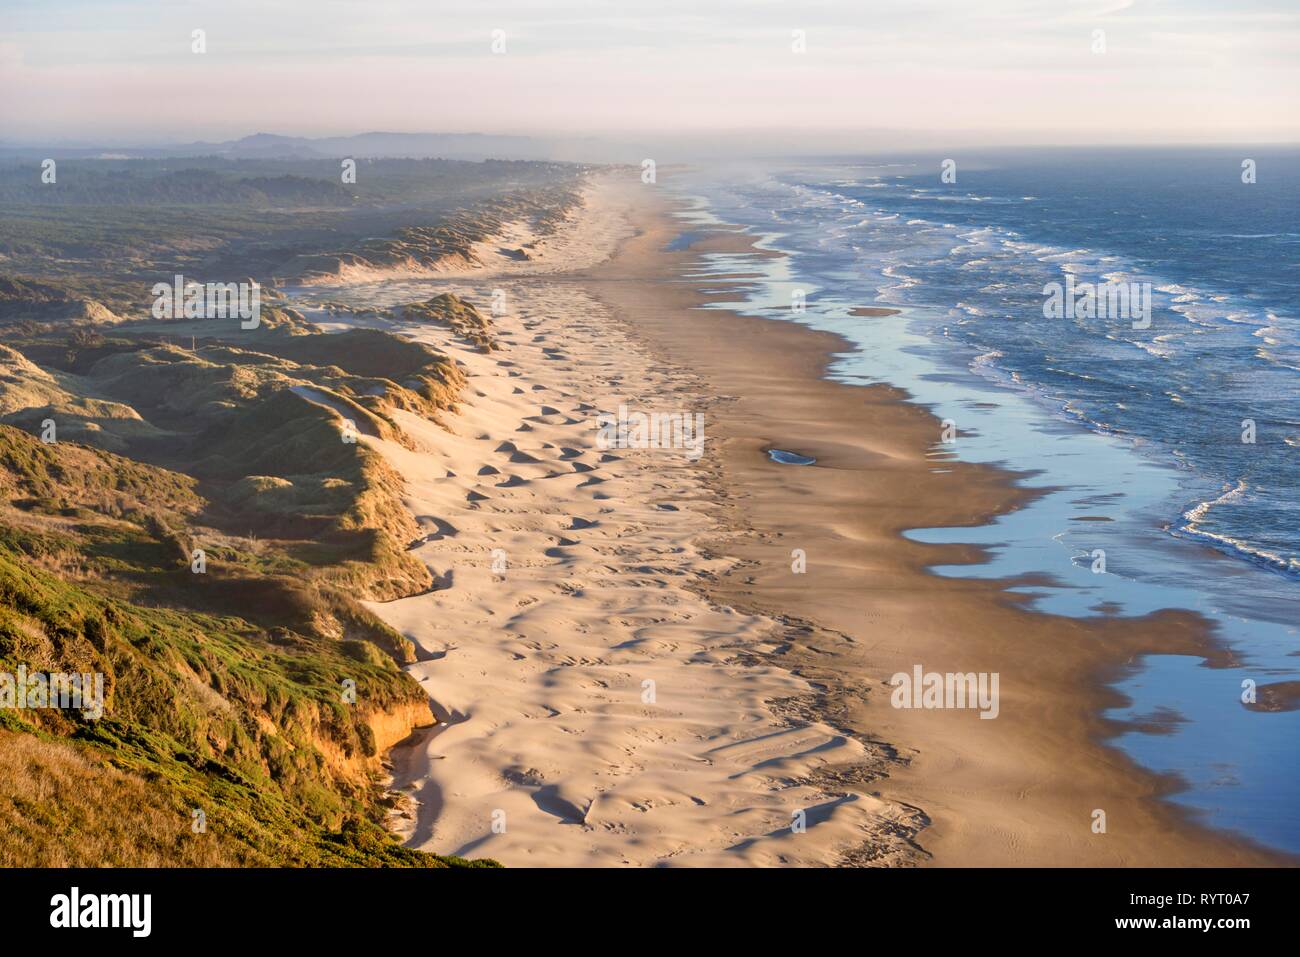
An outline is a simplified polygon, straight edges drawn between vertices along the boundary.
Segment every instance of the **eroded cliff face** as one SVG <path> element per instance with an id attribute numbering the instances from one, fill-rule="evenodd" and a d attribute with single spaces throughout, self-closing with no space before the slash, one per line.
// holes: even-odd
<path id="1" fill-rule="evenodd" d="M 377 711 L 367 716 L 367 721 L 374 739 L 377 752 L 381 756 L 418 729 L 432 727 L 437 723 L 431 709 L 428 699 L 416 702 L 399 702 L 387 711 Z M 369 767 L 369 771 L 378 771 L 376 767 Z"/>
<path id="2" fill-rule="evenodd" d="M 384 759 L 391 748 L 408 737 L 417 729 L 431 727 L 436 724 L 429 701 L 425 699 L 394 701 L 382 707 L 368 707 L 360 709 L 359 716 L 365 730 L 360 734 L 360 747 L 339 741 L 318 721 L 314 723 L 313 745 L 325 756 L 330 773 L 350 786 L 360 788 L 372 785 L 384 775 Z"/>

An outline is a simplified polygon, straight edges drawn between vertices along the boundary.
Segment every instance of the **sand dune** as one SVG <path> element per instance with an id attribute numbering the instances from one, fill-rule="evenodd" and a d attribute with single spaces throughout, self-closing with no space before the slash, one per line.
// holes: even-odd
<path id="1" fill-rule="evenodd" d="M 917 811 L 817 786 L 815 777 L 830 767 L 887 761 L 885 754 L 824 724 L 792 717 L 784 706 L 812 690 L 803 679 L 756 661 L 749 650 L 780 642 L 781 623 L 709 604 L 692 589 L 729 563 L 702 553 L 695 542 L 712 524 L 704 471 L 680 449 L 598 449 L 596 413 L 625 402 L 663 410 L 681 402 L 682 370 L 666 368 L 639 346 L 577 282 L 546 281 L 545 262 L 596 263 L 629 228 L 608 204 L 588 233 L 563 229 L 533 262 L 503 262 L 497 270 L 457 278 L 449 290 L 479 303 L 503 287 L 511 309 L 494 323 L 503 351 L 485 355 L 443 329 L 412 324 L 395 327 L 450 352 L 469 374 L 469 400 L 440 427 L 411 415 L 398 419 L 419 450 L 365 436 L 407 480 L 407 505 L 427 533 L 414 549 L 443 586 L 421 596 L 369 606 L 416 643 L 421 661 L 408 669 L 429 690 L 440 725 L 393 754 L 394 787 L 415 798 L 411 814 L 395 822 L 411 846 L 498 859 L 509 865 L 650 864 L 833 864 L 870 842 L 885 859 L 913 854 L 904 836 L 916 828 Z M 397 301 L 411 294 L 389 283 L 352 292 Z M 598 190 L 589 203 L 607 204 Z"/>

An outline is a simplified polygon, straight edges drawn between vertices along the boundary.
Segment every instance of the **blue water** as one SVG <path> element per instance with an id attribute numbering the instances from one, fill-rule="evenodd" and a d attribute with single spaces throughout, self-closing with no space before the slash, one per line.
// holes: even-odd
<path id="1" fill-rule="evenodd" d="M 816 460 L 815 458 L 786 450 L 772 448 L 768 450 L 768 454 L 771 460 L 782 464 L 797 465 L 808 465 L 815 464 Z"/>
<path id="2" fill-rule="evenodd" d="M 1296 608 L 1300 592 L 1300 233 L 1300 154 L 1274 151 L 1040 151 L 959 159 L 955 185 L 940 182 L 940 157 L 706 170 L 676 185 L 691 203 L 684 230 L 719 221 L 747 226 L 783 259 L 709 254 L 703 275 L 762 271 L 728 306 L 836 331 L 860 347 L 834 364 L 833 375 L 848 382 L 897 384 L 957 427 L 956 443 L 934 445 L 935 468 L 954 458 L 999 464 L 1031 475 L 1022 485 L 1049 490 L 1030 505 L 983 528 L 915 530 L 917 541 L 980 543 L 990 556 L 984 565 L 935 568 L 940 575 L 1006 578 L 1033 574 L 1032 607 L 1064 615 L 1138 615 L 1165 608 L 1191 608 L 1211 620 L 1242 666 L 1212 669 L 1179 656 L 1148 656 L 1117 686 L 1132 702 L 1109 716 L 1127 720 L 1177 712 L 1164 734 L 1126 733 L 1115 742 L 1151 769 L 1179 773 L 1189 786 L 1173 798 L 1218 826 L 1237 829 L 1272 845 L 1300 853 L 1300 712 L 1262 714 L 1241 706 L 1242 683 L 1295 679 L 1300 666 Z M 1044 318 L 1044 284 L 1075 280 L 1150 283 L 1153 304 L 1149 329 L 1111 318 Z M 848 310 L 871 304 L 900 308 L 895 317 L 853 318 Z M 1241 183 L 1241 159 L 1257 161 L 1257 183 Z M 1254 422 L 1254 442 L 1243 442 L 1244 419 Z"/>

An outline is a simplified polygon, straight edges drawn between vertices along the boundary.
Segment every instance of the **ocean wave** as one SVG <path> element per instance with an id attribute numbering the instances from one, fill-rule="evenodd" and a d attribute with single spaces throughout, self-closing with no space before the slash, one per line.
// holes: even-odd
<path id="1" fill-rule="evenodd" d="M 1294 575 L 1300 575 L 1300 560 L 1283 555 L 1245 540 L 1204 528 L 1202 524 L 1215 509 L 1242 501 L 1251 489 L 1245 479 L 1239 479 L 1234 483 L 1225 484 L 1223 493 L 1218 497 L 1197 503 L 1183 512 L 1181 525 L 1173 529 L 1175 533 L 1202 541 L 1230 554 L 1273 569 Z"/>
<path id="2" fill-rule="evenodd" d="M 1071 236 L 1070 232 L 1034 220 L 1031 211 L 997 217 L 991 205 L 976 213 L 976 193 L 955 194 L 905 180 L 883 192 L 867 183 L 831 185 L 835 201 L 818 200 L 819 211 L 798 222 L 807 228 L 811 246 L 830 256 L 851 244 L 853 260 L 890 305 L 918 307 L 912 319 L 935 336 L 977 351 L 970 369 L 1000 385 L 1026 392 L 1052 412 L 1098 433 L 1122 436 L 1146 456 L 1208 481 L 1241 471 L 1238 451 L 1211 440 L 1214 427 L 1206 417 L 1231 409 L 1300 409 L 1300 389 L 1287 377 L 1300 367 L 1300 325 L 1286 305 L 1293 290 L 1286 282 L 1249 288 L 1231 286 L 1231 264 L 1208 257 L 1199 275 L 1174 247 L 1167 261 L 1117 253 L 1097 230 L 1076 230 L 1076 243 L 1044 241 L 1044 235 Z M 1165 513 L 1169 528 L 1189 526 L 1182 534 L 1268 567 L 1295 571 L 1288 531 L 1281 508 L 1289 492 L 1281 488 L 1254 493 L 1250 509 L 1232 515 L 1233 500 L 1208 505 L 1199 518 L 1183 519 L 1181 504 Z M 1152 326 L 1145 332 L 1097 318 L 1069 323 L 1008 322 L 1005 317 L 1037 314 L 1045 281 L 1063 281 L 1068 274 L 1080 283 L 1150 283 Z M 1285 439 L 1275 432 L 1263 451 L 1265 468 L 1279 469 L 1300 445 L 1300 429 L 1290 428 Z M 844 216 L 849 224 L 863 223 L 864 214 L 873 219 L 847 238 L 826 222 Z M 842 200 L 845 192 L 866 203 L 856 211 Z M 962 222 L 941 222 L 940 209 Z M 1078 244 L 1085 236 L 1098 246 Z M 940 198 L 958 205 L 938 206 Z"/>

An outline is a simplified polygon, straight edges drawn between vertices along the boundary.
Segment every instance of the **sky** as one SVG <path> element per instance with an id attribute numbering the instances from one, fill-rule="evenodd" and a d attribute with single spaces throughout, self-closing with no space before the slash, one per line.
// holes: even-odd
<path id="1" fill-rule="evenodd" d="M 372 130 L 763 139 L 805 143 L 870 140 L 873 145 L 968 143 L 1115 144 L 1165 142 L 1243 143 L 1300 141 L 1300 8 L 1296 0 L 681 0 L 233 0 L 0 0 L 0 143 L 137 144 L 229 139 L 260 131 L 296 135 L 341 135 Z M 205 52 L 193 52 L 195 29 L 204 31 Z"/>

